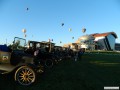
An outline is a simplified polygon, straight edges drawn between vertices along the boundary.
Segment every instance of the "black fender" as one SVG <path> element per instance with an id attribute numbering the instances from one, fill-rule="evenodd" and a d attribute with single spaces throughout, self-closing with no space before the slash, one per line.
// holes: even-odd
<path id="1" fill-rule="evenodd" d="M 24 64 L 22 64 L 18 66 L 17 67 L 17 68 L 23 66 L 27 66 L 32 68 L 33 70 L 37 68 L 38 67 L 34 64 L 28 63 Z"/>

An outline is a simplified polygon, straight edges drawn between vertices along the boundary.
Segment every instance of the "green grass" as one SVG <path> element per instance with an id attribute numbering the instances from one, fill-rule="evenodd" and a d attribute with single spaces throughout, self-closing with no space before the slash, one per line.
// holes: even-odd
<path id="1" fill-rule="evenodd" d="M 84 54 L 81 60 L 76 61 L 76 62 L 72 60 L 68 60 L 62 61 L 55 66 L 51 69 L 46 70 L 46 71 L 43 75 L 39 75 L 37 78 L 37 82 L 34 85 L 26 87 L 18 85 L 19 84 L 14 83 L 14 81 L 7 76 L 0 76 L 0 90 L 104 90 L 104 86 L 119 86 L 120 84 L 120 57 L 119 53 L 118 55 L 94 54 Z"/>

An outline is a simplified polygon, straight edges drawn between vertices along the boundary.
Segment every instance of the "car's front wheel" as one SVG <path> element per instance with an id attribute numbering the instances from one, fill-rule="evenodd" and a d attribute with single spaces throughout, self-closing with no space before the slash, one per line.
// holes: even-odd
<path id="1" fill-rule="evenodd" d="M 35 82 L 36 78 L 35 71 L 30 67 L 26 66 L 22 66 L 18 68 L 15 73 L 15 81 L 16 81 L 21 85 L 27 86 L 30 85 Z"/>

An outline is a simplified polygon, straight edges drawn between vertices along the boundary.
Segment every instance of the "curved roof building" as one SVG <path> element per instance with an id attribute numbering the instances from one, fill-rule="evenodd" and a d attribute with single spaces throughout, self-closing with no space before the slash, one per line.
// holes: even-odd
<path id="1" fill-rule="evenodd" d="M 83 48 L 85 48 L 91 50 L 115 50 L 115 42 L 116 38 L 118 38 L 115 32 L 108 32 L 104 33 L 98 33 L 86 35 L 84 35 L 78 38 L 78 39 L 75 43 L 77 44 L 78 48 L 78 49 Z"/>
<path id="2" fill-rule="evenodd" d="M 98 42 L 100 45 L 99 49 L 112 50 L 116 49 L 115 48 L 115 41 L 117 37 L 116 33 L 114 32 L 105 32 L 107 33 L 102 33 L 98 34 L 100 33 L 96 34 L 90 34 L 95 37 L 95 40 L 94 41 Z"/>
<path id="3" fill-rule="evenodd" d="M 91 47 L 92 44 L 92 47 L 94 43 L 94 49 L 107 50 L 114 50 L 115 48 L 115 40 L 117 37 L 116 33 L 114 32 L 107 32 L 105 33 L 98 33 L 87 35 L 82 36 L 79 38 L 77 38 L 79 39 L 75 42 L 81 44 L 81 48 L 86 48 L 87 49 Z"/>

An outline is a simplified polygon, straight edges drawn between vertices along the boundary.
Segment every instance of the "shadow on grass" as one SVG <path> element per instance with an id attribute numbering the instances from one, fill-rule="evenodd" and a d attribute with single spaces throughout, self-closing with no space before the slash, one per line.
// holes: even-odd
<path id="1" fill-rule="evenodd" d="M 6 75 L 5 76 L 3 75 L 0 76 L 0 90 L 103 90 L 104 88 L 104 86 L 119 86 L 120 84 L 120 77 L 119 79 L 120 71 L 120 67 L 119 62 L 120 64 L 119 56 L 117 57 L 116 55 L 116 57 L 104 55 L 93 55 L 85 54 L 82 58 L 82 60 L 75 61 L 71 60 L 66 60 L 62 61 L 55 66 L 51 69 L 47 69 L 45 73 L 42 75 L 38 75 L 37 80 L 37 82 L 32 85 L 27 87 L 21 86 L 15 83 L 11 77 Z"/>

